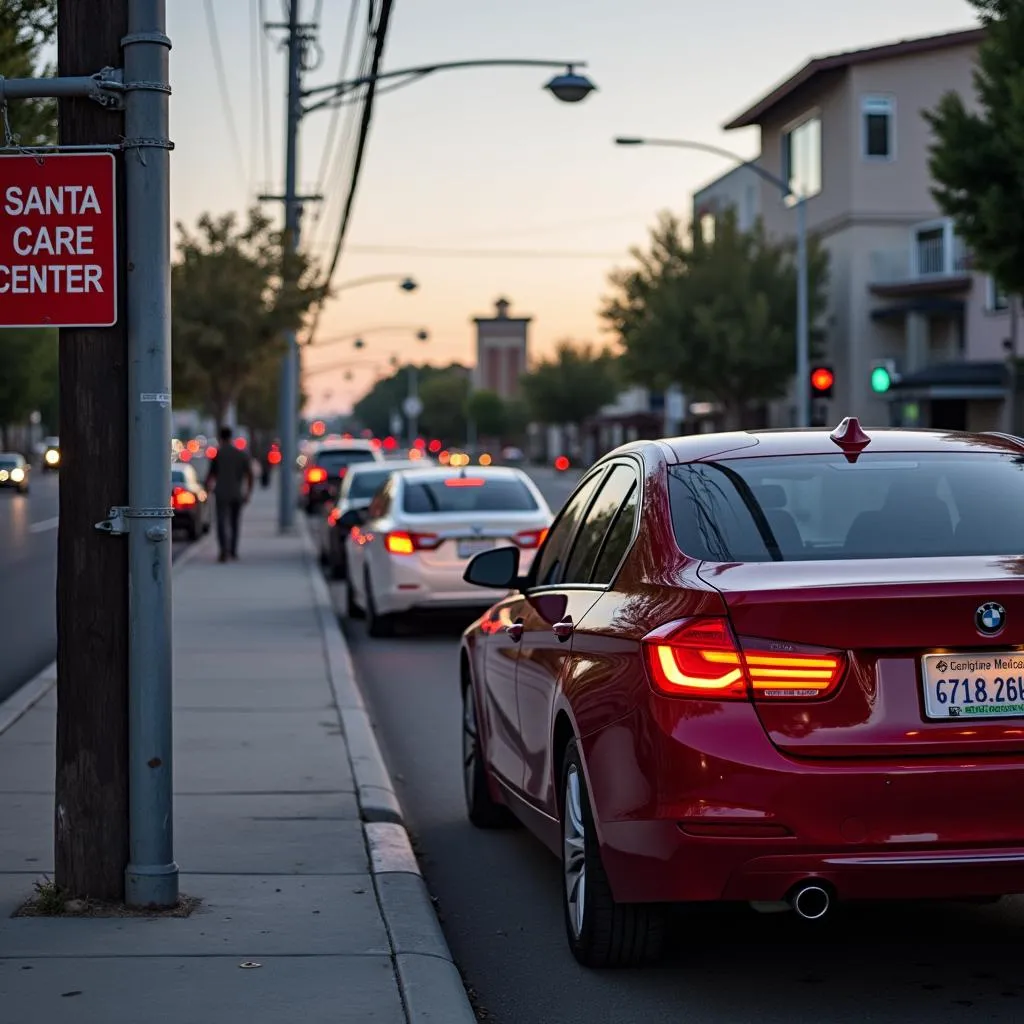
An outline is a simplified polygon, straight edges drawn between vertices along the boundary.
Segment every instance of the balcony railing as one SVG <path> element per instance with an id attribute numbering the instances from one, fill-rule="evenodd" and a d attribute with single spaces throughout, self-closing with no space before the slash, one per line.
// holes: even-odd
<path id="1" fill-rule="evenodd" d="M 957 236 L 951 218 L 938 219 L 911 227 L 908 247 L 902 249 L 878 251 L 870 253 L 872 283 L 882 284 L 960 276 L 970 271 L 969 255 L 963 240 Z"/>

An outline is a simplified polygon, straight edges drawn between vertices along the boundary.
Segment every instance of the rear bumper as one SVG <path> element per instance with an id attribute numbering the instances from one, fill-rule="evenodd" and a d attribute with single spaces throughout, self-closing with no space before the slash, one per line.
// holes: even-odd
<path id="1" fill-rule="evenodd" d="M 640 711 L 584 740 L 584 756 L 599 823 L 602 857 L 616 898 L 624 902 L 775 901 L 784 899 L 797 883 L 812 878 L 830 883 L 838 899 L 952 899 L 1024 893 L 1024 816 L 1018 797 L 1024 787 L 1024 758 L 974 761 L 923 759 L 919 762 L 796 762 L 778 752 L 766 738 L 749 705 L 737 704 L 714 716 L 679 719 L 668 733 Z"/>

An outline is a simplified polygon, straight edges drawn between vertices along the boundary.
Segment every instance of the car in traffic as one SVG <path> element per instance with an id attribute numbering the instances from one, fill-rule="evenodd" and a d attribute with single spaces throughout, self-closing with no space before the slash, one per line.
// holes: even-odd
<path id="1" fill-rule="evenodd" d="M 45 437 L 43 442 L 42 459 L 41 465 L 43 470 L 52 472 L 58 470 L 61 462 L 61 450 L 59 437 L 55 436 Z"/>
<path id="2" fill-rule="evenodd" d="M 349 616 L 365 615 L 371 637 L 391 636 L 399 616 L 432 611 L 473 611 L 490 605 L 505 592 L 499 587 L 485 593 L 465 581 L 464 573 L 470 559 L 479 552 L 513 543 L 526 565 L 544 540 L 553 514 L 534 482 L 521 470 L 503 467 L 434 468 L 407 470 L 391 475 L 364 512 L 355 513 L 361 521 L 347 536 Z"/>
<path id="3" fill-rule="evenodd" d="M 384 458 L 380 451 L 370 440 L 360 439 L 334 441 L 319 445 L 308 454 L 304 467 L 301 490 L 303 504 L 308 514 L 312 515 L 322 510 L 325 505 L 337 499 L 341 484 L 349 468 L 356 464 L 369 462 L 384 463 Z"/>
<path id="4" fill-rule="evenodd" d="M 668 934 L 665 907 L 682 902 L 750 901 L 758 909 L 789 907 L 805 920 L 825 917 L 838 900 L 989 900 L 1024 891 L 1024 822 L 1018 810 L 1024 766 L 1024 440 L 1006 435 L 864 428 L 849 418 L 833 430 L 740 432 L 631 443 L 605 456 L 583 477 L 528 568 L 515 545 L 480 553 L 467 565 L 466 579 L 488 590 L 511 590 L 464 633 L 461 650 L 464 786 L 469 819 L 484 828 L 521 820 L 562 860 L 562 905 L 569 945 L 579 962 L 596 968 L 655 960 Z"/>
<path id="5" fill-rule="evenodd" d="M 30 483 L 31 467 L 27 460 L 19 453 L 0 453 L 0 489 L 14 490 L 23 495 L 27 495 L 30 490 Z"/>
<path id="6" fill-rule="evenodd" d="M 190 463 L 177 463 L 171 467 L 171 505 L 174 514 L 173 527 L 184 531 L 188 539 L 195 540 L 209 532 L 212 520 L 211 504 L 208 493 L 202 484 L 194 466 Z"/>
<path id="7" fill-rule="evenodd" d="M 382 464 L 375 462 L 356 463 L 350 467 L 341 486 L 337 501 L 322 522 L 319 545 L 321 563 L 336 580 L 346 578 L 347 554 L 346 541 L 351 529 L 359 523 L 359 516 L 353 513 L 366 509 L 375 495 L 392 473 L 407 469 L 418 469 L 431 463 L 423 457 L 415 460 L 388 460 Z"/>

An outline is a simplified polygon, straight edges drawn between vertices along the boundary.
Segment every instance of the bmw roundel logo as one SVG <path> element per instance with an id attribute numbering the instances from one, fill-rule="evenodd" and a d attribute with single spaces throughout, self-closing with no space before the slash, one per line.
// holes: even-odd
<path id="1" fill-rule="evenodd" d="M 1006 615 L 1004 607 L 996 602 L 988 602 L 978 607 L 975 614 L 975 623 L 979 632 L 985 635 L 994 635 L 1001 631 L 1005 624 Z"/>

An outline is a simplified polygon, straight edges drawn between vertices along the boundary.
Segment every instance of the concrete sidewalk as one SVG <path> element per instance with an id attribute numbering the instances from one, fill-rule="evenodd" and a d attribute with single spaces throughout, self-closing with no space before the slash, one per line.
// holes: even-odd
<path id="1" fill-rule="evenodd" d="M 431 1021 L 458 1024 L 475 1020 L 401 822 L 401 813 L 354 679 L 348 654 L 304 528 L 292 537 L 277 536 L 275 491 L 260 491 L 245 513 L 239 563 L 217 564 L 213 542 L 203 540 L 175 572 L 175 846 L 183 893 L 202 901 L 189 918 L 10 917 L 51 870 L 56 701 L 52 669 L 0 707 L 0 1020 L 5 1024 L 246 1024 Z"/>

